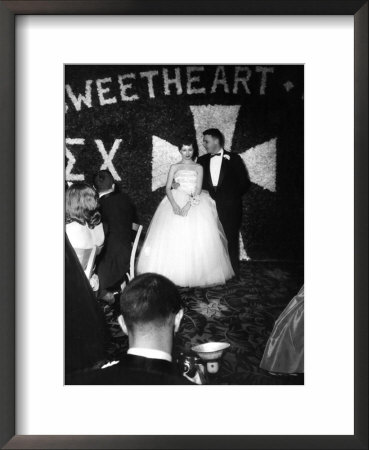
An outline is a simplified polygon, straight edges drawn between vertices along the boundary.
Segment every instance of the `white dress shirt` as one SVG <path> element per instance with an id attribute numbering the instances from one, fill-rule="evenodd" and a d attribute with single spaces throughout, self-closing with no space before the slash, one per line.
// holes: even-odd
<path id="1" fill-rule="evenodd" d="M 108 191 L 103 191 L 99 193 L 99 198 L 100 198 L 105 195 L 106 195 L 115 191 L 115 187 L 111 187 L 113 188 L 106 190 Z"/>
<path id="2" fill-rule="evenodd" d="M 127 354 L 131 354 L 133 355 L 140 356 L 152 359 L 157 359 L 166 360 L 170 362 L 172 362 L 172 356 L 169 354 L 163 351 L 155 349 L 142 348 L 132 347 L 127 352 Z"/>
<path id="3" fill-rule="evenodd" d="M 210 162 L 210 172 L 213 186 L 217 186 L 218 184 L 220 173 L 223 157 L 224 153 L 224 149 L 221 149 L 219 153 L 221 155 L 217 156 L 211 157 Z"/>

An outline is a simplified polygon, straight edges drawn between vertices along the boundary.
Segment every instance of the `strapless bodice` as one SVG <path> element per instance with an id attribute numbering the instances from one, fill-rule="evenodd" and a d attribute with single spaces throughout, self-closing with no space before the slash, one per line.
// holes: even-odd
<path id="1" fill-rule="evenodd" d="M 179 169 L 175 174 L 174 178 L 176 182 L 180 184 L 180 185 L 179 189 L 185 192 L 190 195 L 194 193 L 196 188 L 197 178 L 197 172 L 193 170 L 185 169 Z"/>

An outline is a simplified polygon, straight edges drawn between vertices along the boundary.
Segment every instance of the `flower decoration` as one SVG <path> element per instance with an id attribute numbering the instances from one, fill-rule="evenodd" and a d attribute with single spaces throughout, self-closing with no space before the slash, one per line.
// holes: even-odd
<path id="1" fill-rule="evenodd" d="M 99 279 L 97 274 L 93 274 L 89 280 L 91 287 L 94 292 L 98 291 L 99 287 Z"/>
<path id="2" fill-rule="evenodd" d="M 200 203 L 200 199 L 199 195 L 194 195 L 192 194 L 190 198 L 191 206 L 195 206 L 199 204 Z"/>

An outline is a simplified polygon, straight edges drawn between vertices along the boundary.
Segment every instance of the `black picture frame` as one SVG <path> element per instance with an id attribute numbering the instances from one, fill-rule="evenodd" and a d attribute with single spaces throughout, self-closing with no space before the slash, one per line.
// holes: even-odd
<path id="1" fill-rule="evenodd" d="M 256 449 L 368 449 L 368 443 L 368 125 L 368 1 L 362 0 L 137 0 L 25 0 L 0 1 L 0 149 L 1 153 L 0 176 L 1 183 L 0 196 L 0 365 L 0 445 L 8 449 L 94 448 L 125 449 L 131 448 L 150 449 L 156 448 L 169 449 L 218 449 L 222 448 L 235 449 L 249 448 Z M 15 209 L 15 171 L 16 165 L 15 140 L 15 16 L 21 14 L 139 14 L 158 14 L 253 15 L 354 15 L 354 21 L 355 63 L 354 113 L 355 117 L 354 144 L 355 183 L 354 216 L 355 273 L 354 278 L 355 331 L 354 398 L 354 435 L 344 436 L 132 436 L 28 436 L 15 435 L 15 304 L 16 281 L 15 274 L 16 224 Z"/>

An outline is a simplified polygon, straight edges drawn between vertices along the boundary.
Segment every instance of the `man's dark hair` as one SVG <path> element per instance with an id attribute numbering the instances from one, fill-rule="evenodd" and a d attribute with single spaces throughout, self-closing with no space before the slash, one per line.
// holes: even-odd
<path id="1" fill-rule="evenodd" d="M 121 295 L 120 302 L 120 309 L 127 327 L 131 329 L 137 325 L 143 324 L 151 322 L 158 324 L 162 324 L 172 315 L 176 315 L 181 308 L 181 298 L 178 290 L 172 281 L 161 275 L 152 273 L 145 273 L 134 278 L 127 286 Z"/>
<path id="2" fill-rule="evenodd" d="M 203 135 L 209 135 L 213 137 L 213 138 L 217 138 L 219 141 L 220 146 L 223 148 L 224 146 L 225 140 L 224 136 L 220 130 L 216 128 L 209 128 L 203 132 Z"/>
<path id="3" fill-rule="evenodd" d="M 111 189 L 112 185 L 114 185 L 114 179 L 111 173 L 107 170 L 101 170 L 95 175 L 94 180 L 94 185 L 96 189 L 100 192 L 110 189 Z"/>

